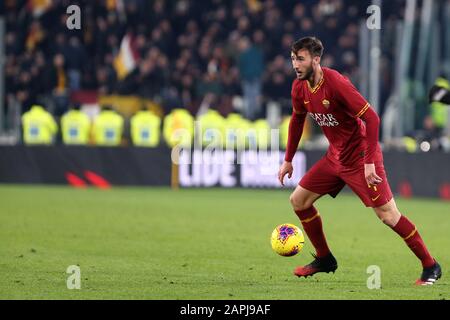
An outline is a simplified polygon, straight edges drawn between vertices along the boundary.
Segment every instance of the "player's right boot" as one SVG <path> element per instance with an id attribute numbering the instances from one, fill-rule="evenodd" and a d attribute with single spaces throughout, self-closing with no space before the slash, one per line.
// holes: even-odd
<path id="1" fill-rule="evenodd" d="M 299 277 L 305 277 L 311 276 L 319 272 L 325 272 L 327 273 L 332 272 L 334 273 L 337 268 L 337 261 L 333 255 L 330 252 L 328 256 L 322 257 L 318 257 L 313 254 L 314 260 L 309 264 L 305 266 L 299 266 L 294 270 L 294 274 Z"/>
<path id="2" fill-rule="evenodd" d="M 434 265 L 428 268 L 424 268 L 420 279 L 419 279 L 414 283 L 417 285 L 433 285 L 435 281 L 437 281 L 442 275 L 442 271 L 440 266 L 437 261 L 436 261 Z"/>

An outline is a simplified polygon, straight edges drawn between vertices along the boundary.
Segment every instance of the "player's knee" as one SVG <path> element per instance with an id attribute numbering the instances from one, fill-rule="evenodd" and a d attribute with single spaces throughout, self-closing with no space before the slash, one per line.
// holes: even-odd
<path id="1" fill-rule="evenodd" d="M 394 227 L 395 226 L 394 221 L 394 219 L 392 217 L 388 216 L 382 216 L 384 217 L 380 217 L 381 221 L 385 224 L 390 227 Z"/>
<path id="2" fill-rule="evenodd" d="M 304 210 L 310 207 L 310 205 L 308 205 L 307 201 L 301 197 L 295 195 L 295 193 L 292 193 L 290 197 L 290 202 L 292 206 L 295 211 Z"/>
<path id="3" fill-rule="evenodd" d="M 394 227 L 397 223 L 401 216 L 401 214 L 397 208 L 395 204 L 395 201 L 392 199 L 391 201 L 384 205 L 373 209 L 375 210 L 375 211 L 380 220 L 385 224 L 391 227 Z"/>
<path id="4" fill-rule="evenodd" d="M 295 209 L 297 202 L 296 198 L 295 197 L 293 192 L 290 196 L 289 200 L 293 208 Z"/>
<path id="5" fill-rule="evenodd" d="M 379 213 L 378 216 L 383 223 L 390 227 L 394 227 L 397 223 L 399 219 L 400 215 L 401 214 L 394 211 L 387 211 L 385 212 Z"/>

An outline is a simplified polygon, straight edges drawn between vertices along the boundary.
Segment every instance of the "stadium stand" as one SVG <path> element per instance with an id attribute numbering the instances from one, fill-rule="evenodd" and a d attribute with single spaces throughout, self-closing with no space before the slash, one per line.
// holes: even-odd
<path id="1" fill-rule="evenodd" d="M 359 22 L 366 17 L 367 4 L 357 0 L 283 1 L 266 0 L 226 1 L 221 0 L 201 1 L 188 0 L 170 1 L 159 0 L 43 1 L 8 0 L 5 4 L 6 33 L 5 38 L 5 101 L 6 109 L 21 107 L 20 113 L 26 112 L 34 103 L 42 104 L 57 118 L 61 117 L 79 97 L 93 96 L 95 101 L 110 96 L 137 96 L 156 103 L 165 115 L 178 108 L 185 108 L 195 117 L 205 100 L 224 117 L 237 111 L 251 120 L 265 118 L 270 104 L 274 102 L 281 108 L 280 119 L 291 112 L 290 85 L 294 76 L 290 63 L 289 53 L 292 42 L 300 37 L 313 34 L 322 39 L 326 49 L 321 64 L 337 69 L 357 84 L 361 75 L 358 58 Z M 383 16 L 385 29 L 384 48 L 393 41 L 389 35 L 397 19 L 401 18 L 404 11 L 404 1 L 396 0 L 382 4 L 389 15 Z M 66 7 L 73 4 L 81 6 L 82 29 L 68 30 Z M 394 80 L 385 72 L 381 82 L 380 115 L 393 87 Z M 392 52 L 383 52 L 382 70 L 392 69 Z"/>

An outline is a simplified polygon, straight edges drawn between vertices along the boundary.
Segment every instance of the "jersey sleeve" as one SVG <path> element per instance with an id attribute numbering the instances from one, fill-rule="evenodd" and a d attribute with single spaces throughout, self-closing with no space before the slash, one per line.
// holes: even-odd
<path id="1" fill-rule="evenodd" d="M 298 147 L 301 138 L 306 117 L 306 113 L 297 113 L 293 110 L 289 124 L 287 145 L 285 155 L 285 161 L 292 162 L 293 157 L 294 157 Z"/>
<path id="2" fill-rule="evenodd" d="M 349 79 L 339 74 L 336 77 L 335 86 L 337 94 L 337 98 L 345 107 L 348 114 L 353 117 L 358 118 L 360 117 L 369 109 L 370 105 L 368 101 L 362 96 Z"/>
<path id="3" fill-rule="evenodd" d="M 305 109 L 301 95 L 301 85 L 298 80 L 294 80 L 292 87 L 291 94 L 292 103 L 293 109 L 292 115 L 289 124 L 288 135 L 288 139 L 285 156 L 285 161 L 291 162 L 295 154 L 303 132 L 303 129 L 307 111 Z"/>
<path id="4" fill-rule="evenodd" d="M 293 110 L 294 113 L 301 114 L 305 114 L 306 112 L 301 95 L 300 84 L 299 80 L 294 80 L 293 84 L 292 85 L 291 95 Z"/>
<path id="5" fill-rule="evenodd" d="M 335 86 L 337 94 L 337 98 L 342 104 L 349 115 L 355 118 L 360 118 L 366 123 L 367 147 L 364 154 L 365 156 L 365 163 L 374 163 L 378 142 L 379 127 L 380 121 L 376 113 L 367 101 L 358 91 L 348 78 L 338 74 L 336 80 Z"/>

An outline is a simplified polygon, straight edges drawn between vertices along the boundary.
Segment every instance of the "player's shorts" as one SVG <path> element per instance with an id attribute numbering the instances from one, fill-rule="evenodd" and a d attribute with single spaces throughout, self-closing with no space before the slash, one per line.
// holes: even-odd
<path id="1" fill-rule="evenodd" d="M 379 161 L 375 161 L 375 166 L 376 174 L 384 180 L 375 186 L 368 185 L 365 178 L 364 167 L 364 163 L 359 160 L 357 164 L 350 166 L 344 166 L 336 164 L 325 156 L 312 166 L 299 183 L 300 186 L 312 192 L 322 195 L 329 194 L 334 198 L 343 189 L 346 184 L 355 192 L 367 207 L 378 207 L 383 205 L 390 201 L 393 197 L 386 175 L 382 159 Z"/>

